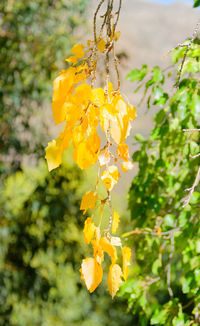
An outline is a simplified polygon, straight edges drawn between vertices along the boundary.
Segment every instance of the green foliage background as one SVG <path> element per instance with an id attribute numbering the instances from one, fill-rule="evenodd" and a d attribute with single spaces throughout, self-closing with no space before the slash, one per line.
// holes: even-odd
<path id="1" fill-rule="evenodd" d="M 132 315 L 126 313 L 127 306 L 122 298 L 112 303 L 105 284 L 95 293 L 90 295 L 81 280 L 79 270 L 82 258 L 89 254 L 83 240 L 83 229 L 84 219 L 79 209 L 81 196 L 85 189 L 85 176 L 70 162 L 71 152 L 66 153 L 66 158 L 63 166 L 50 174 L 44 160 L 44 148 L 50 138 L 46 122 L 51 110 L 50 106 L 52 82 L 60 69 L 59 65 L 68 54 L 72 45 L 75 41 L 74 30 L 79 27 L 86 30 L 86 10 L 89 0 L 64 0 L 60 1 L 48 0 L 1 0 L 0 5 L 0 124 L 0 148 L 1 154 L 0 173 L 1 177 L 0 188 L 0 326 L 37 326 L 110 325 L 131 325 Z"/>
<path id="2" fill-rule="evenodd" d="M 129 307 L 135 316 L 135 321 L 140 325 L 199 325 L 200 321 L 200 223 L 199 219 L 200 185 L 196 187 L 189 204 L 183 208 L 184 199 L 188 194 L 184 189 L 192 187 L 196 176 L 199 164 L 199 157 L 191 158 L 200 152 L 200 142 L 199 131 L 189 132 L 184 132 L 183 129 L 200 129 L 200 93 L 199 84 L 200 62 L 200 47 L 199 39 L 195 39 L 188 52 L 182 73 L 180 84 L 169 92 L 165 91 L 165 83 L 166 79 L 173 85 L 179 75 L 180 68 L 186 48 L 182 47 L 176 48 L 172 54 L 172 63 L 179 65 L 173 67 L 168 73 L 161 71 L 158 66 L 150 69 L 144 64 L 141 69 L 135 69 L 130 72 L 127 77 L 130 81 L 140 83 L 135 92 L 143 85 L 144 89 L 144 96 L 147 100 L 147 107 L 156 111 L 154 119 L 154 127 L 148 139 L 139 134 L 135 136 L 136 143 L 141 148 L 133 154 L 133 161 L 138 163 L 139 170 L 132 183 L 129 193 L 129 206 L 131 213 L 133 228 L 140 231 L 123 235 L 132 247 L 134 254 L 134 266 L 131 279 L 121 288 L 121 295 L 127 298 Z M 174 74 L 178 70 L 178 76 Z"/>
<path id="3" fill-rule="evenodd" d="M 85 18 L 84 14 L 88 0 L 64 0 L 60 1 L 48 0 L 1 0 L 0 5 L 0 11 L 1 15 L 0 24 L 0 73 L 1 77 L 0 84 L 0 122 L 1 126 L 0 135 L 0 140 L 1 160 L 0 171 L 4 176 L 9 173 L 19 168 L 23 157 L 31 154 L 36 157 L 40 157 L 44 155 L 44 146 L 47 141 L 46 135 L 47 131 L 45 127 L 46 119 L 42 112 L 46 102 L 49 106 L 50 92 L 52 82 L 59 69 L 58 66 L 63 61 L 63 57 L 68 55 L 73 41 L 73 32 L 81 23 L 84 27 Z"/>

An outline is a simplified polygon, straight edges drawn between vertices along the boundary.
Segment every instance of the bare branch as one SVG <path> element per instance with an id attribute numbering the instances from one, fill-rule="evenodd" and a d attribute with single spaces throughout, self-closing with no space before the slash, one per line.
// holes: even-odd
<path id="1" fill-rule="evenodd" d="M 194 159 L 195 158 L 199 157 L 200 155 L 200 153 L 197 154 L 193 156 L 190 154 L 189 157 Z"/>
<path id="2" fill-rule="evenodd" d="M 193 129 L 183 129 L 184 132 L 191 132 L 200 131 L 200 129 L 195 128 Z"/>
<path id="3" fill-rule="evenodd" d="M 181 229 L 182 228 L 178 227 L 176 228 L 175 228 L 171 230 L 159 233 L 158 232 L 150 231 L 146 231 L 138 229 L 138 228 L 134 230 L 123 234 L 122 237 L 125 238 L 135 234 L 146 234 L 154 236 L 154 235 L 157 236 L 164 236 L 169 235 L 175 232 L 176 231 L 181 231 Z"/>

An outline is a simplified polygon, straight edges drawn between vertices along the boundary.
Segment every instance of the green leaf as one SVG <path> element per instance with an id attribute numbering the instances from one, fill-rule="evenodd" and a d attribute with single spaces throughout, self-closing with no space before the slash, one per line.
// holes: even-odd
<path id="1" fill-rule="evenodd" d="M 174 226 L 175 216 L 171 214 L 167 214 L 166 216 L 165 214 L 164 221 L 164 225 L 168 227 L 173 227 Z"/>
<path id="2" fill-rule="evenodd" d="M 190 153 L 191 155 L 195 155 L 199 153 L 200 149 L 198 144 L 194 141 L 190 141 L 189 145 L 190 149 Z"/>
<path id="3" fill-rule="evenodd" d="M 173 317 L 172 325 L 175 326 L 185 326 L 184 315 L 183 313 L 179 313 L 178 318 L 177 315 L 174 319 Z"/>
<path id="4" fill-rule="evenodd" d="M 143 142 L 147 140 L 140 134 L 137 134 L 136 133 L 135 138 L 138 142 Z"/>
<path id="5" fill-rule="evenodd" d="M 184 72 L 194 73 L 198 73 L 200 70 L 200 62 L 196 61 L 196 59 L 190 59 L 185 62 L 182 70 L 182 74 L 186 73 Z"/>
<path id="6" fill-rule="evenodd" d="M 193 96 L 192 102 L 191 105 L 192 111 L 194 114 L 197 120 L 200 118 L 200 96 L 198 95 L 194 96 Z"/>
<path id="7" fill-rule="evenodd" d="M 157 66 L 153 68 L 152 71 L 153 76 L 146 84 L 146 88 L 147 88 L 152 85 L 156 83 L 160 83 L 163 84 L 164 80 L 164 76 L 162 72 L 158 66 Z"/>
<path id="8" fill-rule="evenodd" d="M 184 294 L 185 292 L 185 294 L 190 292 L 190 288 L 192 280 L 192 276 L 188 276 L 185 278 L 184 279 L 182 283 L 182 290 Z"/>
<path id="9" fill-rule="evenodd" d="M 168 314 L 168 312 L 165 308 L 164 310 L 156 309 L 156 310 L 153 315 L 150 322 L 152 324 L 150 325 L 155 325 L 159 324 L 164 325 Z"/>
<path id="10" fill-rule="evenodd" d="M 133 69 L 126 77 L 126 79 L 132 82 L 137 81 L 135 80 L 142 81 L 147 74 L 148 70 L 148 69 L 147 65 L 143 65 L 141 70 L 137 69 Z"/>
<path id="11" fill-rule="evenodd" d="M 155 260 L 152 266 L 152 272 L 156 275 L 158 275 L 160 267 L 162 267 L 162 263 L 160 259 L 159 258 Z"/>
<path id="12" fill-rule="evenodd" d="M 195 8 L 200 6 L 200 0 L 194 0 L 194 4 L 193 7 Z"/>
<path id="13" fill-rule="evenodd" d="M 193 204 L 198 204 L 200 201 L 200 193 L 198 192 L 194 192 L 192 195 L 191 200 L 190 198 L 190 203 Z"/>

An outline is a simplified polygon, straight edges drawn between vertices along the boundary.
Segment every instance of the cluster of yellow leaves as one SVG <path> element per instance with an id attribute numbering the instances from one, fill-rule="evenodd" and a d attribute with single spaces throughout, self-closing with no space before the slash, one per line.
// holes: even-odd
<path id="1" fill-rule="evenodd" d="M 118 145 L 117 152 L 119 158 L 123 160 L 122 167 L 124 171 L 132 167 L 129 161 L 128 147 L 124 142 L 130 131 L 131 127 L 131 120 L 135 120 L 135 108 L 125 102 L 119 91 L 114 91 L 112 83 L 109 83 L 109 98 L 106 90 L 102 88 L 93 88 L 85 82 L 90 75 L 90 70 L 86 60 L 83 60 L 84 52 L 84 45 L 78 44 L 73 47 L 72 51 L 75 55 L 65 60 L 73 64 L 66 70 L 61 71 L 58 77 L 54 80 L 53 87 L 53 100 L 52 104 L 54 120 L 56 125 L 65 121 L 65 127 L 58 138 L 48 143 L 46 150 L 46 157 L 48 165 L 50 171 L 59 166 L 62 162 L 62 156 L 64 151 L 72 141 L 74 148 L 73 158 L 81 169 L 85 169 L 96 163 L 99 157 L 100 166 L 108 163 L 110 159 L 109 154 L 100 150 L 100 138 L 98 135 L 97 130 L 99 123 L 106 136 L 109 126 L 112 139 Z M 117 180 L 114 181 L 109 170 L 103 177 L 103 178 L 111 189 Z M 76 65 L 77 61 L 81 59 L 83 64 Z M 98 44 L 100 46 L 102 41 L 100 40 Z"/>
<path id="2" fill-rule="evenodd" d="M 58 77 L 54 80 L 53 87 L 53 99 L 52 104 L 54 121 L 56 125 L 64 123 L 64 128 L 56 140 L 49 142 L 45 152 L 49 170 L 50 171 L 58 167 L 62 162 L 63 151 L 72 143 L 74 148 L 73 159 L 81 169 L 85 169 L 93 165 L 98 161 L 99 167 L 104 169 L 100 176 L 102 183 L 105 185 L 109 198 L 110 192 L 117 183 L 120 177 L 119 164 L 124 172 L 134 167 L 129 159 L 129 150 L 128 145 L 124 143 L 130 132 L 131 126 L 131 121 L 135 119 L 136 115 L 136 110 L 132 105 L 127 104 L 119 90 L 114 90 L 112 83 L 106 83 L 105 88 L 97 88 L 90 86 L 88 82 L 93 72 L 96 62 L 90 60 L 93 54 L 94 46 L 101 53 L 105 53 L 107 45 L 103 38 L 98 38 L 96 44 L 92 41 L 88 41 L 86 50 L 82 44 L 76 44 L 72 49 L 73 55 L 65 60 L 70 65 L 68 69 L 61 71 Z M 112 297 L 114 297 L 119 288 L 122 281 L 122 276 L 126 282 L 128 274 L 128 267 L 131 256 L 131 250 L 127 247 L 122 248 L 120 238 L 116 237 L 110 237 L 110 229 L 108 232 L 109 236 L 106 238 L 101 236 L 100 228 L 95 226 L 91 218 L 87 218 L 85 222 L 84 233 L 84 241 L 88 244 L 92 243 L 93 249 L 93 257 L 84 259 L 81 266 L 81 276 L 90 292 L 94 291 L 102 280 L 103 274 L 102 264 L 104 260 L 104 253 L 107 253 L 111 259 L 111 263 L 108 278 L 108 289 Z M 99 199 L 97 192 L 90 190 L 83 196 L 80 209 L 83 210 L 84 215 L 88 209 L 94 209 Z M 112 233 L 115 234 L 118 226 L 120 217 L 115 211 L 112 217 Z M 123 269 L 116 263 L 117 259 L 117 252 L 115 246 L 120 246 L 122 249 L 123 263 Z M 99 126 L 105 134 L 107 141 L 102 147 L 101 140 L 98 134 Z M 110 41 L 111 47 L 113 42 L 118 40 L 120 32 L 113 32 Z M 111 148 L 115 147 L 115 154 L 111 154 Z M 105 204 L 104 199 L 100 202 Z"/>
<path id="3" fill-rule="evenodd" d="M 93 247 L 93 257 L 87 258 L 83 260 L 80 271 L 81 273 L 81 277 L 84 281 L 88 290 L 92 293 L 98 286 L 102 282 L 103 273 L 102 264 L 104 260 L 104 253 L 106 253 L 110 256 L 111 260 L 111 264 L 109 269 L 108 280 L 108 289 L 110 294 L 113 298 L 116 294 L 122 282 L 122 276 L 126 282 L 128 274 L 128 267 L 130 263 L 131 256 L 131 252 L 130 248 L 126 247 L 122 248 L 123 262 L 123 271 L 121 268 L 116 262 L 118 258 L 116 249 L 108 239 L 100 236 L 100 229 L 93 223 L 91 218 L 87 218 L 85 222 L 84 233 L 84 239 L 87 244 L 92 243 Z"/>

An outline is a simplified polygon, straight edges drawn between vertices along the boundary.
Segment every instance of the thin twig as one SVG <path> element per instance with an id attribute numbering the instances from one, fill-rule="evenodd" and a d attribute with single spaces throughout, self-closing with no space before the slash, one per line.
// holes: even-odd
<path id="1" fill-rule="evenodd" d="M 184 132 L 191 132 L 200 131 L 200 129 L 196 128 L 192 129 L 183 129 Z"/>
<path id="2" fill-rule="evenodd" d="M 145 284 L 149 286 L 158 281 L 162 278 L 160 276 L 156 278 L 153 278 L 149 281 L 145 282 L 147 283 Z"/>
<path id="3" fill-rule="evenodd" d="M 123 238 L 128 237 L 135 234 L 144 234 L 159 236 L 157 235 L 162 236 L 169 235 L 175 232 L 176 231 L 181 231 L 181 229 L 182 228 L 178 227 L 176 228 L 175 228 L 171 230 L 163 232 L 160 233 L 152 231 L 153 232 L 148 231 L 144 231 L 139 229 L 136 229 L 132 231 L 126 233 L 122 235 Z"/>
<path id="4" fill-rule="evenodd" d="M 96 23 L 97 15 L 101 7 L 105 0 L 101 0 L 98 6 L 94 15 L 93 27 L 94 29 L 94 39 L 95 45 L 97 43 L 97 39 L 96 28 Z"/>
<path id="5" fill-rule="evenodd" d="M 194 298 L 192 298 L 187 304 L 182 307 L 182 310 L 184 310 L 190 306 L 194 301 Z"/>
<path id="6" fill-rule="evenodd" d="M 167 275 L 167 285 L 169 294 L 172 299 L 173 295 L 173 292 L 171 286 L 171 265 L 174 252 L 174 232 L 172 232 L 171 235 L 170 239 L 171 241 L 171 248 L 169 256 L 169 260 L 167 266 L 166 265 Z"/>
<path id="7" fill-rule="evenodd" d="M 200 180 L 200 166 L 199 166 L 195 180 L 191 188 L 184 189 L 186 190 L 184 191 L 189 191 L 189 193 L 187 197 L 186 197 L 184 201 L 183 208 L 187 206 L 189 203 L 191 199 L 193 193 Z"/>
<path id="8" fill-rule="evenodd" d="M 191 39 L 187 45 L 185 44 L 178 44 L 179 47 L 186 47 L 186 50 L 183 57 L 180 68 L 178 74 L 178 78 L 176 86 L 176 88 L 178 88 L 180 83 L 181 76 L 183 68 L 188 52 L 190 49 L 193 42 L 197 35 L 198 30 L 200 25 L 200 22 L 198 22 L 195 28 Z"/>
<path id="9" fill-rule="evenodd" d="M 189 157 L 194 159 L 195 158 L 199 157 L 200 155 L 200 153 L 197 154 L 192 156 L 190 153 Z"/>

